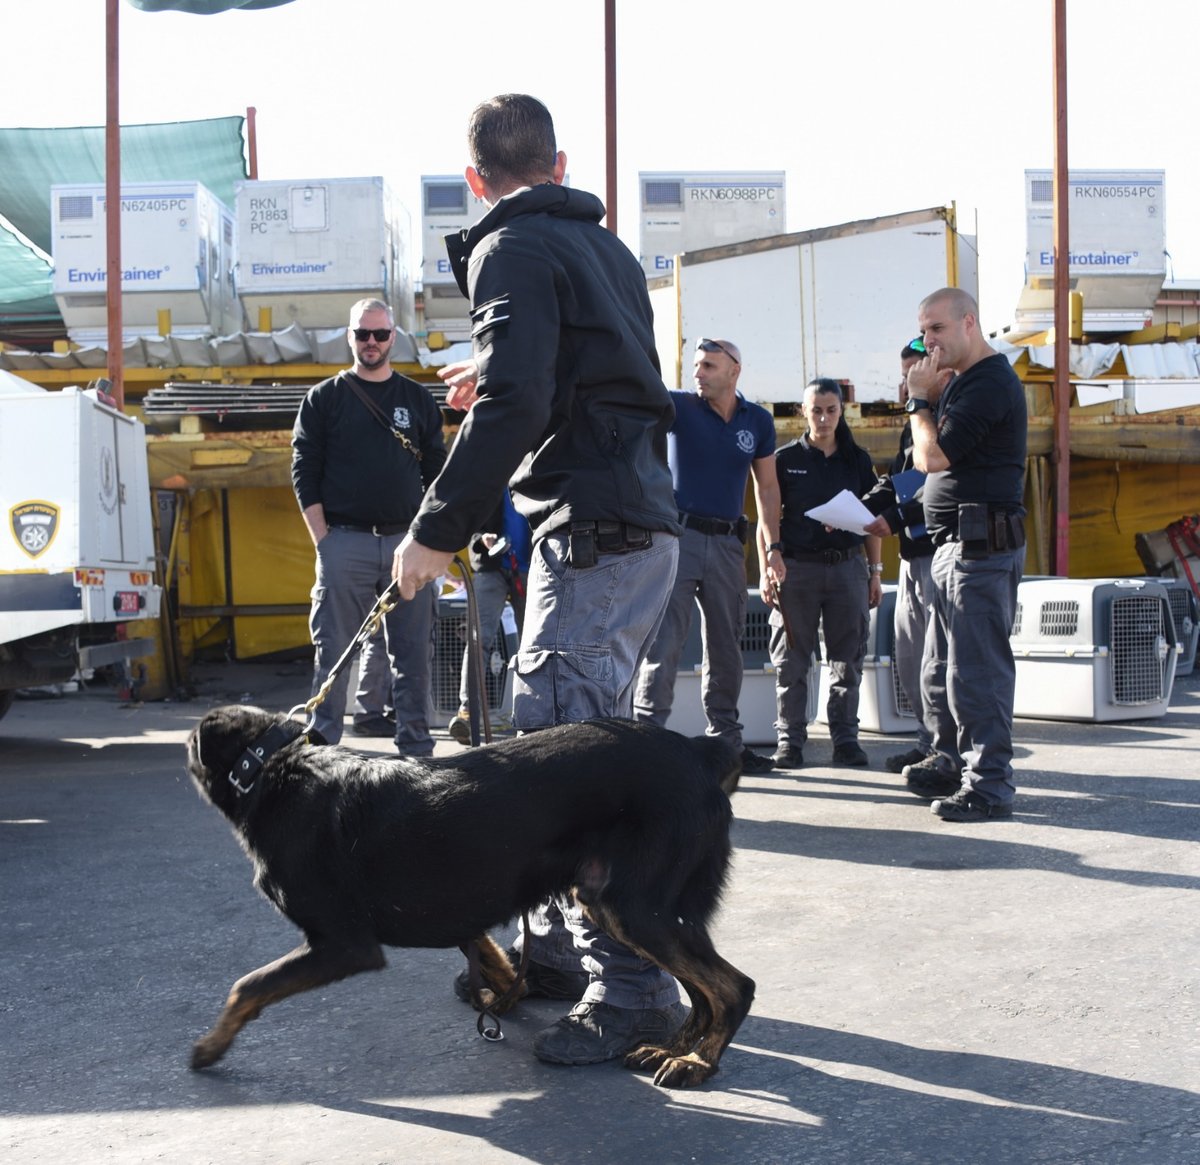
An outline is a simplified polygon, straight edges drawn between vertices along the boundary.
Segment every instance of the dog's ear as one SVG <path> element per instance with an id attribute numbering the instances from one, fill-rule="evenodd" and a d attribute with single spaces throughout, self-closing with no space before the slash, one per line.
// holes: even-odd
<path id="1" fill-rule="evenodd" d="M 240 755 L 274 724 L 285 718 L 259 708 L 241 705 L 230 705 L 214 709 L 205 714 L 189 735 L 187 747 L 188 771 L 201 793 L 218 807 L 223 808 L 229 796 L 227 777 Z M 297 736 L 302 729 L 297 724 Z"/>

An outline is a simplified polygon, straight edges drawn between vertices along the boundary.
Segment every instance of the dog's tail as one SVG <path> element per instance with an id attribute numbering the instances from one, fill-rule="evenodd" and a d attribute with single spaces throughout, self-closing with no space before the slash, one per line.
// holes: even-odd
<path id="1" fill-rule="evenodd" d="M 692 738 L 694 745 L 701 756 L 704 769 L 717 776 L 719 786 L 730 798 L 738 788 L 742 771 L 741 753 L 730 743 L 722 737 L 700 736 Z"/>

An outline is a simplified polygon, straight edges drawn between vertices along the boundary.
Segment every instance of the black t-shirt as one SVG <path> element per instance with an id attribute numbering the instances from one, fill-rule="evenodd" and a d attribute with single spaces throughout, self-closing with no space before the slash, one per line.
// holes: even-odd
<path id="1" fill-rule="evenodd" d="M 1027 413 L 1024 389 L 1006 357 L 997 353 L 978 362 L 951 382 L 937 406 L 938 444 L 949 461 L 950 468 L 927 476 L 923 495 L 926 525 L 936 543 L 956 535 L 958 530 L 958 506 L 963 503 L 987 503 L 990 508 L 1023 514 L 1023 496 L 1027 434 Z"/>
<path id="2" fill-rule="evenodd" d="M 863 544 L 864 536 L 841 530 L 826 531 L 822 523 L 806 516 L 806 511 L 830 500 L 845 488 L 859 498 L 877 483 L 869 453 L 851 441 L 842 445 L 830 456 L 810 445 L 805 436 L 783 446 L 776 454 L 776 466 L 781 495 L 781 536 L 785 556 L 828 549 L 847 550 Z"/>
<path id="3" fill-rule="evenodd" d="M 366 382 L 346 371 L 314 386 L 301 404 L 293 430 L 292 484 L 302 510 L 319 501 L 330 524 L 373 525 L 403 525 L 412 521 L 426 489 L 438 475 L 446 459 L 441 412 L 427 387 L 395 373 L 385 382 Z M 421 455 L 420 460 L 380 423 L 346 381 L 354 379 Z"/>

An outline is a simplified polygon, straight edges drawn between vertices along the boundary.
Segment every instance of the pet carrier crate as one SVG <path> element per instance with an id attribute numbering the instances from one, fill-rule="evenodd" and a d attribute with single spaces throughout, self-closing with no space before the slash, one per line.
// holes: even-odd
<path id="1" fill-rule="evenodd" d="M 884 583 L 880 605 L 870 611 L 866 654 L 863 665 L 859 703 L 859 726 L 862 731 L 887 734 L 901 734 L 917 731 L 917 720 L 912 706 L 900 684 L 899 673 L 895 665 L 895 639 L 894 616 L 898 590 L 895 583 Z M 820 668 L 819 697 L 814 717 L 823 723 L 827 723 L 827 707 L 830 684 L 830 669 L 823 663 Z"/>
<path id="2" fill-rule="evenodd" d="M 1015 716 L 1057 720 L 1108 721 L 1154 718 L 1166 714 L 1176 667 L 1175 633 L 1167 590 L 1158 579 L 1037 579 L 1025 579 L 1019 584 L 1017 609 L 1011 636 L 1016 669 Z"/>
<path id="3" fill-rule="evenodd" d="M 458 710 L 463 653 L 467 639 L 467 608 L 465 594 L 459 593 L 439 597 L 435 624 L 430 727 L 445 728 Z M 517 648 L 516 622 L 510 605 L 506 603 L 500 627 L 491 641 L 485 640 L 483 647 L 485 686 L 489 716 L 493 719 L 498 715 L 511 715 L 512 697 L 511 673 L 508 665 Z"/>
<path id="4" fill-rule="evenodd" d="M 1189 675 L 1194 671 L 1197 650 L 1200 645 L 1200 603 L 1190 584 L 1184 577 L 1162 576 L 1145 576 L 1150 581 L 1157 582 L 1166 588 L 1174 622 L 1175 638 L 1179 648 L 1175 672 L 1176 678 Z"/>
<path id="5" fill-rule="evenodd" d="M 743 682 L 738 704 L 744 744 L 776 744 L 774 672 L 769 655 L 770 630 L 769 621 L 770 608 L 756 588 L 747 592 L 747 610 L 742 642 L 744 667 Z M 701 616 L 697 606 L 680 658 L 672 709 L 665 725 L 669 728 L 688 736 L 703 735 L 707 725 L 701 698 L 702 662 Z"/>

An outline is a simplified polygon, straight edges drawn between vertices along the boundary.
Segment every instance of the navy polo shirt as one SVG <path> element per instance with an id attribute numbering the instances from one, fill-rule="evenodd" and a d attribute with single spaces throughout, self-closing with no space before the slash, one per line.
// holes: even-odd
<path id="1" fill-rule="evenodd" d="M 669 393 L 675 406 L 675 419 L 668 436 L 668 454 L 677 505 L 681 511 L 698 516 L 734 521 L 744 513 L 745 492 L 752 461 L 771 456 L 775 451 L 776 441 L 773 417 L 765 408 L 747 401 L 738 392 L 737 407 L 728 423 L 695 391 L 673 390 Z"/>

